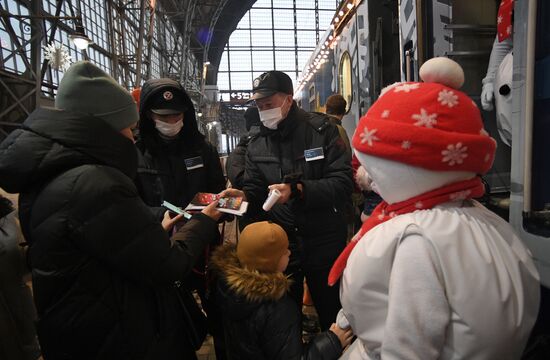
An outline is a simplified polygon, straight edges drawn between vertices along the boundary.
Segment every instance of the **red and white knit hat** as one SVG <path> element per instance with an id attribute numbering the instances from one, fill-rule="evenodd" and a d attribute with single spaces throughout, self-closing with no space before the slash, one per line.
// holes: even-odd
<path id="1" fill-rule="evenodd" d="M 420 70 L 420 76 L 425 82 L 419 83 L 411 82 L 394 84 L 373 104 L 365 116 L 361 118 L 352 140 L 353 147 L 359 152 L 435 171 L 464 171 L 484 174 L 492 167 L 496 148 L 496 141 L 484 130 L 480 112 L 476 104 L 465 94 L 457 90 L 462 86 L 464 77 L 462 68 L 455 62 L 447 58 L 434 58 L 425 63 Z"/>

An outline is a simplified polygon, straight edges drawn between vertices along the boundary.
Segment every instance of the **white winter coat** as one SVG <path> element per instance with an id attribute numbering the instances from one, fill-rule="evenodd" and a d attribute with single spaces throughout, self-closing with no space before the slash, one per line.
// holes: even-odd
<path id="1" fill-rule="evenodd" d="M 466 201 L 440 205 L 435 208 L 398 216 L 377 226 L 367 233 L 351 253 L 341 283 L 340 295 L 343 311 L 359 340 L 342 357 L 349 359 L 395 359 L 408 360 L 450 359 L 486 360 L 519 359 L 535 321 L 539 304 L 539 288 L 538 273 L 527 249 L 513 231 L 510 225 L 475 201 Z"/>

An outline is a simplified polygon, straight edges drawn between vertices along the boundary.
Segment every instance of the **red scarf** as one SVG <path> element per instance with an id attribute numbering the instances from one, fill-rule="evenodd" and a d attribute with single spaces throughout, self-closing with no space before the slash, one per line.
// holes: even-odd
<path id="1" fill-rule="evenodd" d="M 363 224 L 359 232 L 346 247 L 336 260 L 329 274 L 328 281 L 330 286 L 334 285 L 341 276 L 346 266 L 348 258 L 354 248 L 367 232 L 376 226 L 399 215 L 410 213 L 419 210 L 430 209 L 440 204 L 452 201 L 481 197 L 485 191 L 484 185 L 479 177 L 451 184 L 431 191 L 401 202 L 392 204 L 382 201 L 373 211 L 371 215 Z"/>
<path id="2" fill-rule="evenodd" d="M 514 8 L 514 0 L 502 0 L 498 12 L 497 23 L 497 27 L 498 41 L 501 42 L 512 36 L 512 15 Z"/>

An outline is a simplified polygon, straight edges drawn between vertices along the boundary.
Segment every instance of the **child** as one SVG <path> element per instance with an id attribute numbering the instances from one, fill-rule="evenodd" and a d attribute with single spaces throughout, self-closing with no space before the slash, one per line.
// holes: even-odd
<path id="1" fill-rule="evenodd" d="M 228 359 L 285 359 L 318 359 L 323 360 L 336 359 L 342 354 L 342 349 L 350 343 L 352 335 L 350 330 L 345 331 L 333 324 L 329 330 L 318 335 L 307 345 L 302 345 L 301 332 L 301 314 L 296 304 L 287 294 L 291 282 L 283 273 L 289 262 L 288 239 L 286 233 L 279 225 L 264 221 L 248 225 L 242 232 L 237 246 L 224 246 L 217 249 L 212 258 L 212 264 L 217 280 L 216 292 L 213 296 L 222 313 Z"/>

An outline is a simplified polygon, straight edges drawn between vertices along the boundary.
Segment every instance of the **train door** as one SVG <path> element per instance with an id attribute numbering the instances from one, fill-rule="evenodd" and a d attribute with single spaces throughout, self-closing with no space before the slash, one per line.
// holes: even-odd
<path id="1" fill-rule="evenodd" d="M 516 26 L 514 30 L 514 65 L 512 94 L 513 98 L 512 135 L 512 180 L 510 222 L 529 246 L 537 263 L 541 277 L 541 283 L 548 288 L 550 283 L 550 162 L 548 153 L 550 128 L 550 4 L 546 0 L 515 1 L 515 24 L 524 24 L 524 26 Z"/>
<path id="2" fill-rule="evenodd" d="M 468 94 L 480 107 L 480 97 L 482 90 L 482 80 L 485 76 L 494 39 L 496 35 L 496 24 L 499 1 L 491 0 L 401 0 L 400 7 L 401 59 L 401 76 L 404 81 L 418 81 L 418 71 L 423 62 L 433 57 L 446 56 L 458 62 L 465 71 L 465 83 L 461 90 Z M 507 199 L 510 186 L 510 148 L 500 140 L 494 111 L 482 111 L 485 128 L 498 143 L 496 159 L 493 167 L 485 178 L 495 199 Z M 507 219 L 508 202 L 495 200 L 496 210 Z"/>
<path id="3" fill-rule="evenodd" d="M 364 0 L 359 3 L 352 18 L 337 30 L 338 43 L 334 50 L 334 73 L 332 87 L 333 92 L 342 94 L 348 102 L 348 111 L 342 121 L 343 126 L 351 137 L 359 120 L 368 110 L 370 106 L 379 95 L 383 87 L 399 80 L 399 58 L 395 56 L 399 52 L 398 24 L 398 0 L 381 1 L 375 0 Z"/>

